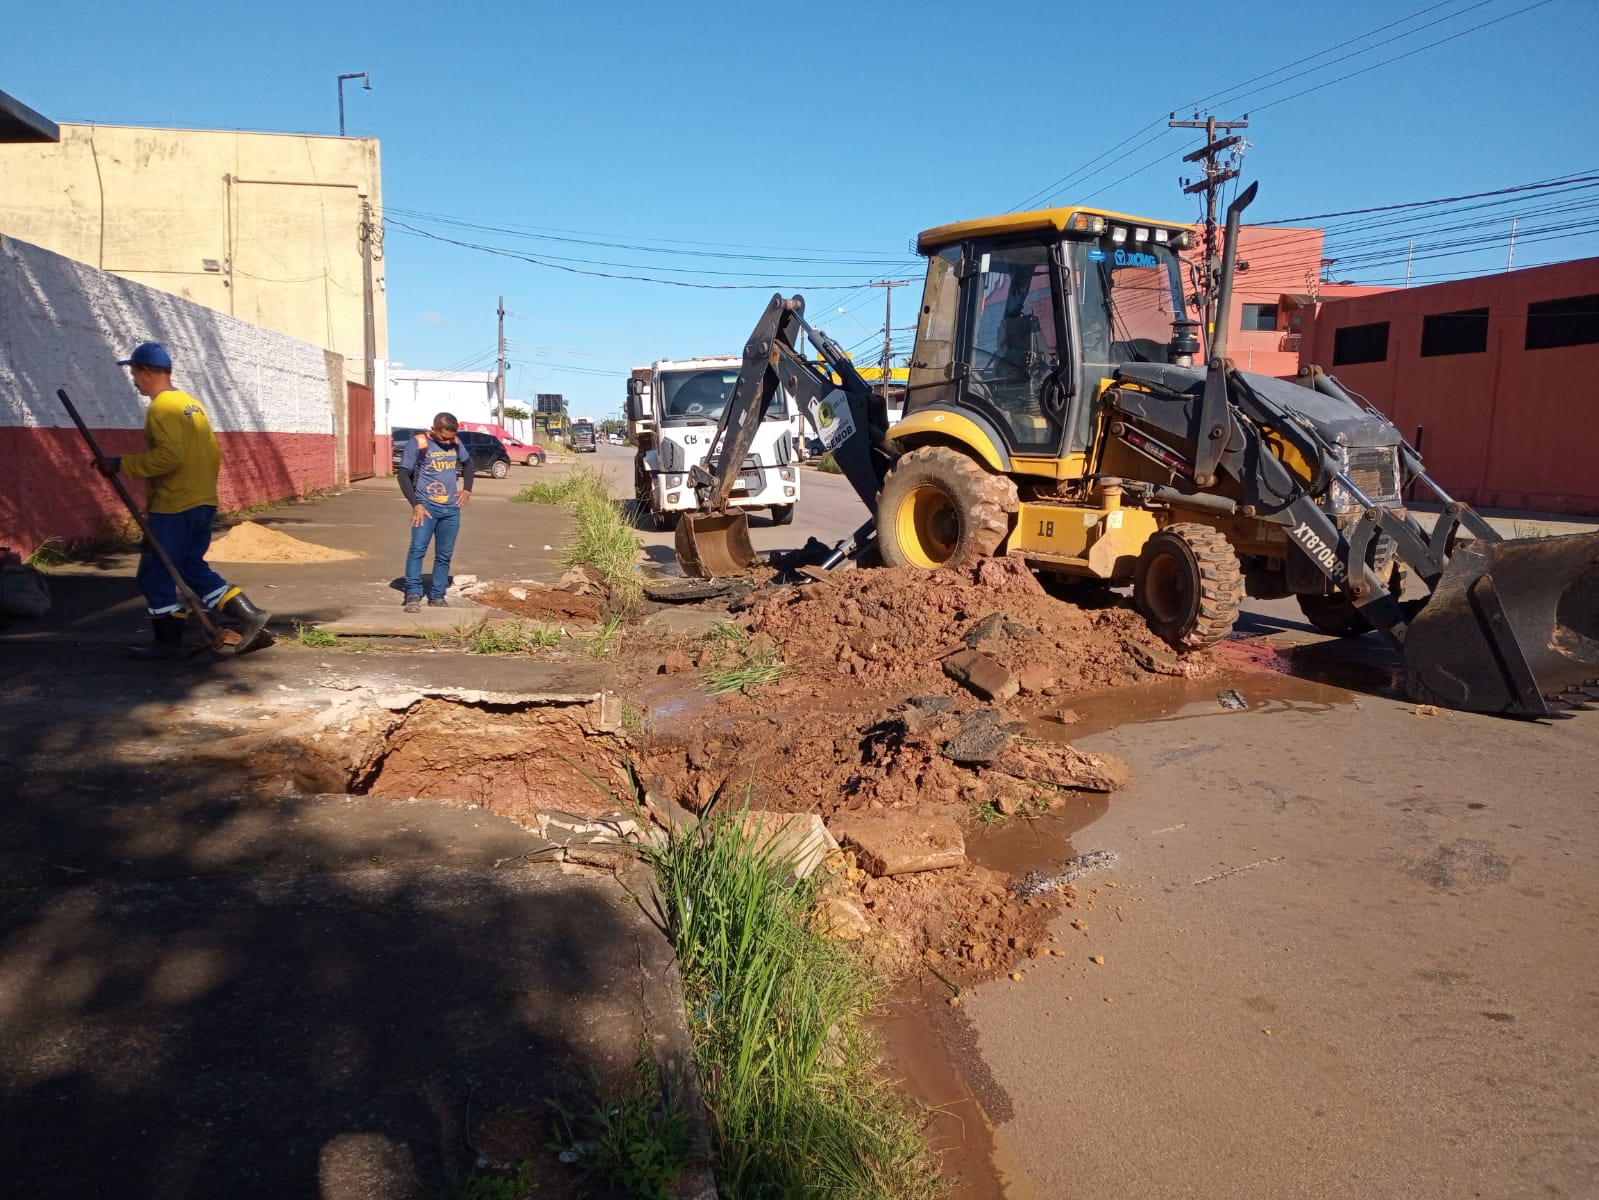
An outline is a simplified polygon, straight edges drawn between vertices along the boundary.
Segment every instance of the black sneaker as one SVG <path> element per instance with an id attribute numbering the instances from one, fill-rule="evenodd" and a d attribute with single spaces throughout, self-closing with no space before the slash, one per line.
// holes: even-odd
<path id="1" fill-rule="evenodd" d="M 407 596 L 404 601 L 403 610 L 408 613 L 419 613 L 421 610 L 422 600 L 422 596 Z"/>
<path id="2" fill-rule="evenodd" d="M 433 607 L 448 607 L 447 599 L 443 597 L 435 599 L 429 598 L 427 602 L 428 606 Z"/>

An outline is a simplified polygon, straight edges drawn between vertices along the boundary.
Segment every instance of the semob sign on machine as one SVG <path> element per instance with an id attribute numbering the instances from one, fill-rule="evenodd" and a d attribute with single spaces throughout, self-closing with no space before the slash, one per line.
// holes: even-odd
<path id="1" fill-rule="evenodd" d="M 687 473 L 696 464 L 714 473 L 718 464 L 707 459 L 717 428 L 739 376 L 742 360 L 734 356 L 655 361 L 649 368 L 635 368 L 628 381 L 627 412 L 630 431 L 638 447 L 635 462 L 635 490 L 638 501 L 648 509 L 658 530 L 672 529 L 682 513 L 696 511 L 698 502 Z M 744 510 L 768 508 L 773 524 L 789 524 L 800 495 L 800 477 L 793 435 L 793 400 L 779 388 L 766 408 L 730 493 L 728 505 Z"/>

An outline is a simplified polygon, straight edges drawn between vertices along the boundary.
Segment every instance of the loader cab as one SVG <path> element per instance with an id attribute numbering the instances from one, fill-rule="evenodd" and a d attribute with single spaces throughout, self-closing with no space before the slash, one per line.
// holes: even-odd
<path id="1" fill-rule="evenodd" d="M 908 387 L 907 416 L 927 407 L 951 408 L 964 414 L 1012 458 L 1060 460 L 1089 451 L 1094 436 L 1097 398 L 1102 384 L 1122 362 L 1167 361 L 1181 347 L 1175 331 L 1187 325 L 1177 250 L 1187 243 L 1188 231 L 1139 219 L 1082 210 L 1050 210 L 942 227 L 923 234 L 917 247 L 929 260 Z"/>

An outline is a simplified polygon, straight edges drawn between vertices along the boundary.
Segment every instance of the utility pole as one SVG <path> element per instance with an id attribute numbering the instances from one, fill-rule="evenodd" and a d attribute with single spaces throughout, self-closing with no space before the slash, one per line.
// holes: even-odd
<path id="1" fill-rule="evenodd" d="M 506 370 L 504 324 L 505 312 L 502 294 L 498 303 L 498 341 L 497 364 L 497 387 L 499 418 L 498 424 L 503 428 L 505 419 L 505 402 Z"/>
<path id="2" fill-rule="evenodd" d="M 1506 271 L 1508 274 L 1512 269 L 1513 263 L 1514 247 L 1517 225 L 1517 218 L 1513 216 L 1510 231 Z"/>
<path id="3" fill-rule="evenodd" d="M 881 365 L 881 393 L 886 402 L 891 377 L 892 289 L 901 286 L 906 286 L 907 280 L 873 282 L 867 286 L 885 289 L 885 315 L 884 338 Z"/>
<path id="4" fill-rule="evenodd" d="M 363 191 L 361 195 L 361 220 L 359 228 L 359 238 L 361 243 L 363 278 L 364 326 L 364 352 L 365 382 L 368 387 L 375 389 L 375 307 L 373 277 L 373 265 L 374 243 L 381 240 L 381 229 L 374 223 L 371 203 Z"/>
<path id="5" fill-rule="evenodd" d="M 1206 200 L 1206 247 L 1204 269 L 1205 291 L 1205 325 L 1207 350 L 1214 336 L 1220 275 L 1221 255 L 1218 234 L 1217 213 L 1219 192 L 1226 183 L 1240 176 L 1240 168 L 1223 166 L 1219 157 L 1224 151 L 1235 149 L 1244 139 L 1231 131 L 1248 128 L 1248 114 L 1237 120 L 1219 121 L 1211 114 L 1200 122 L 1197 112 L 1193 121 L 1168 120 L 1168 128 L 1203 129 L 1206 135 L 1206 145 L 1182 158 L 1184 163 L 1203 162 L 1204 178 L 1193 183 L 1183 180 L 1185 194 L 1204 193 Z M 1226 135 L 1218 138 L 1219 131 Z"/>
<path id="6" fill-rule="evenodd" d="M 1414 247 L 1414 239 L 1410 239 L 1407 251 L 1406 269 L 1404 287 L 1408 289 L 1411 281 L 1412 264 Z"/>

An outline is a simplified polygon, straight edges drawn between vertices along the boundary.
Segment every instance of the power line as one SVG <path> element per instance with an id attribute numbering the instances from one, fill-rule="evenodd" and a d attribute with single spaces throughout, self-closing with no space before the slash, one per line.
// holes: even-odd
<path id="1" fill-rule="evenodd" d="M 1535 191 L 1566 185 L 1599 182 L 1599 174 L 1587 174 L 1512 186 L 1488 191 L 1435 199 L 1292 217 L 1258 222 L 1263 225 L 1284 225 L 1335 218 L 1435 206 L 1483 198 Z"/>

